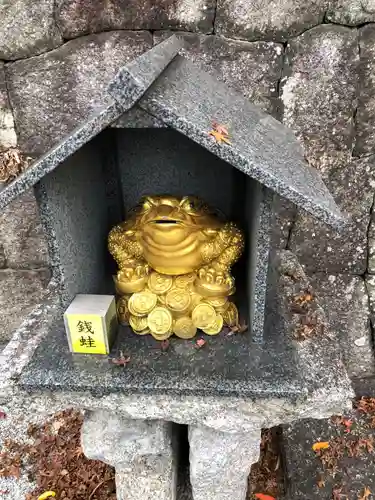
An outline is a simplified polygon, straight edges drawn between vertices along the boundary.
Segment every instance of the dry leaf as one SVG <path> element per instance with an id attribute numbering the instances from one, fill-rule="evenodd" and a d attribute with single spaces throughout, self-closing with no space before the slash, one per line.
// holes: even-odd
<path id="1" fill-rule="evenodd" d="M 17 148 L 9 148 L 7 151 L 0 153 L 0 182 L 8 183 L 9 182 L 20 175 L 24 171 L 26 170 L 30 162 L 31 158 L 23 156 Z"/>
<path id="2" fill-rule="evenodd" d="M 229 140 L 228 136 L 219 132 L 215 130 L 211 130 L 209 133 L 209 135 L 214 137 L 217 143 L 218 142 L 220 144 L 223 142 L 229 145 L 232 143 Z"/>
<path id="3" fill-rule="evenodd" d="M 55 497 L 56 495 L 57 494 L 53 491 L 47 491 L 38 497 L 38 500 L 46 500 L 52 497 Z"/>
<path id="4" fill-rule="evenodd" d="M 366 488 L 365 486 L 363 495 L 358 497 L 358 500 L 368 500 L 369 496 L 373 494 L 372 493 L 371 491 L 367 486 Z"/>
<path id="5" fill-rule="evenodd" d="M 195 344 L 195 347 L 198 349 L 203 348 L 206 343 L 206 341 L 205 340 L 201 338 L 202 339 L 198 339 Z"/>
<path id="6" fill-rule="evenodd" d="M 314 451 L 318 451 L 324 449 L 328 449 L 330 445 L 329 442 L 317 442 L 313 444 L 312 448 Z"/>
<path id="7" fill-rule="evenodd" d="M 120 356 L 117 358 L 111 358 L 110 362 L 111 361 L 114 364 L 118 366 L 125 366 L 129 363 L 131 359 L 130 356 L 127 356 L 127 358 L 121 350 L 120 352 Z"/>
<path id="8" fill-rule="evenodd" d="M 240 323 L 231 327 L 229 333 L 228 331 L 228 336 L 231 336 L 237 333 L 243 333 L 247 331 L 248 329 L 248 325 L 244 322 L 245 323 Z"/>
<path id="9" fill-rule="evenodd" d="M 342 423 L 346 428 L 345 428 L 344 432 L 346 433 L 350 433 L 351 431 L 351 426 L 353 425 L 353 421 L 352 420 L 343 418 Z"/>
<path id="10" fill-rule="evenodd" d="M 260 493 L 255 493 L 254 496 L 257 500 L 276 500 L 275 497 L 266 494 Z"/>
<path id="11" fill-rule="evenodd" d="M 231 144 L 231 143 L 229 139 L 229 133 L 227 127 L 214 121 L 212 124 L 213 129 L 209 131 L 209 135 L 215 138 L 216 142 L 220 144 L 223 142 L 229 145 Z"/>
<path id="12" fill-rule="evenodd" d="M 229 136 L 229 133 L 227 127 L 223 125 L 217 124 L 216 127 L 213 127 L 217 130 L 216 131 L 224 135 Z"/>
<path id="13" fill-rule="evenodd" d="M 319 488 L 320 488 L 324 487 L 326 483 L 325 482 L 323 478 L 320 478 L 320 479 L 317 484 Z"/>

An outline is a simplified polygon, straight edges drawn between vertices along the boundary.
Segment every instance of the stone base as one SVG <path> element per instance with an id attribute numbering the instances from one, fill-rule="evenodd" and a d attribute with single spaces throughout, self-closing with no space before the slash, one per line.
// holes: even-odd
<path id="1" fill-rule="evenodd" d="M 116 491 L 118 500 L 177 500 L 177 477 L 178 449 L 172 423 L 159 420 L 150 421 L 129 419 L 106 411 L 87 411 L 82 431 L 82 444 L 84 452 L 88 458 L 102 461 L 116 468 Z M 260 430 L 247 433 L 226 433 L 203 426 L 189 426 L 190 457 L 190 476 L 194 500 L 246 500 L 247 480 L 251 465 L 259 459 Z"/>
<path id="2" fill-rule="evenodd" d="M 261 436 L 260 429 L 256 431 L 247 433 L 225 433 L 201 426 L 190 426 L 189 431 L 190 455 L 190 476 L 194 500 L 245 500 L 247 492 L 247 481 L 250 470 L 252 464 L 258 461 L 259 457 Z"/>
<path id="3" fill-rule="evenodd" d="M 176 500 L 177 461 L 176 456 L 176 448 L 173 444 L 173 438 L 172 423 L 157 421 L 132 420 L 104 411 L 87 412 L 82 430 L 82 444 L 84 452 L 88 458 L 102 461 L 116 468 L 116 483 L 117 499 L 122 500 Z"/>

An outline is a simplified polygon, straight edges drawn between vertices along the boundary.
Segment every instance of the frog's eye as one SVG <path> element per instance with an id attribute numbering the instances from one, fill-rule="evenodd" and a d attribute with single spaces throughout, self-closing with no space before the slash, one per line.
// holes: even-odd
<path id="1" fill-rule="evenodd" d="M 149 211 L 154 205 L 155 207 L 155 203 L 154 201 L 151 197 L 147 196 L 145 197 L 144 198 L 142 204 L 142 210 L 145 212 Z"/>
<path id="2" fill-rule="evenodd" d="M 180 205 L 183 210 L 190 214 L 196 214 L 200 212 L 201 206 L 202 204 L 197 200 L 198 199 L 185 197 L 181 201 Z"/>

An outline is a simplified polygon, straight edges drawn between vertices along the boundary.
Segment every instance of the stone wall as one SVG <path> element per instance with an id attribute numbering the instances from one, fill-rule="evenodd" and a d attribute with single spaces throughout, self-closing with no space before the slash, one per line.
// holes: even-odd
<path id="1" fill-rule="evenodd" d="M 352 225 L 340 235 L 310 217 L 279 200 L 278 232 L 274 244 L 291 249 L 296 254 L 318 288 L 343 349 L 351 375 L 357 377 L 375 375 L 370 315 L 375 310 L 375 216 L 373 210 L 375 185 L 375 0 L 253 0 L 131 0 L 125 3 L 118 0 L 4 0 L 0 6 L 0 102 L 0 144 L 4 149 L 17 144 L 24 153 L 35 156 L 45 151 L 100 105 L 100 93 L 119 67 L 166 37 L 173 31 L 183 32 L 187 42 L 186 54 L 209 71 L 216 70 L 221 78 L 293 129 L 304 146 L 308 162 L 320 171 L 341 208 L 352 217 Z M 0 278 L 5 284 L 0 288 L 1 336 L 7 336 L 39 297 L 48 278 L 46 248 L 41 234 L 32 193 L 13 204 L 0 219 Z"/>

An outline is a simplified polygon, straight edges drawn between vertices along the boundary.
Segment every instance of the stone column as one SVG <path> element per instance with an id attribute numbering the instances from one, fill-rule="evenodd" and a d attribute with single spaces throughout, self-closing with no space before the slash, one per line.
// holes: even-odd
<path id="1" fill-rule="evenodd" d="M 247 433 L 225 433 L 202 426 L 189 426 L 190 457 L 190 476 L 194 500 L 246 500 L 247 482 L 251 465 L 259 460 L 261 434 L 259 430 Z"/>
<path id="2" fill-rule="evenodd" d="M 176 488 L 177 466 L 176 452 L 172 437 L 172 423 L 157 420 L 151 421 L 127 419 L 119 415 L 104 411 L 89 411 L 85 416 L 81 437 L 83 450 L 86 456 L 91 459 L 100 460 L 116 468 L 116 488 L 118 500 L 176 500 Z"/>

